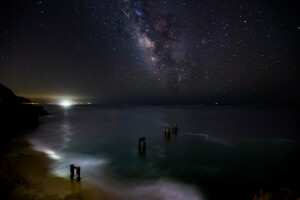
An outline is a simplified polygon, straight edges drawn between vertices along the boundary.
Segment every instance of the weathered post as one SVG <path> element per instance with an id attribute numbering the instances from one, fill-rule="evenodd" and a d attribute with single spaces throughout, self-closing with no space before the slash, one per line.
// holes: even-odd
<path id="1" fill-rule="evenodd" d="M 139 152 L 141 153 L 145 153 L 146 147 L 146 137 L 142 137 L 140 138 L 139 139 Z M 141 143 L 143 143 L 143 146 L 141 150 L 141 147 Z"/>
<path id="2" fill-rule="evenodd" d="M 169 139 L 170 137 L 170 128 L 169 127 L 165 127 L 165 137 Z"/>
<path id="3" fill-rule="evenodd" d="M 70 167 L 70 179 L 74 179 L 75 173 L 74 173 L 76 169 L 76 180 L 79 181 L 81 180 L 80 174 L 80 170 L 81 170 L 80 166 L 76 166 L 73 164 L 71 164 Z"/>
<path id="4" fill-rule="evenodd" d="M 178 124 L 173 124 L 173 133 L 177 133 L 178 128 L 177 125 Z"/>
<path id="5" fill-rule="evenodd" d="M 74 166 L 75 168 L 74 164 L 71 164 L 70 167 L 70 179 L 73 179 L 74 177 Z"/>
<path id="6" fill-rule="evenodd" d="M 81 168 L 79 165 L 76 170 L 76 174 L 77 174 L 76 180 L 79 181 L 81 180 L 80 174 Z"/>

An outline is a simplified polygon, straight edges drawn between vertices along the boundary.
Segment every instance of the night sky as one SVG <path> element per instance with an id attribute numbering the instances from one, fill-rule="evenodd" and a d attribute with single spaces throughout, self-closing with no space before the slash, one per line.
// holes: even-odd
<path id="1" fill-rule="evenodd" d="M 179 103 L 275 103 L 299 103 L 300 20 L 299 7 L 291 1 L 267 0 L 160 0 L 20 0 L 1 0 L 0 7 L 0 82 L 10 88 L 18 95 L 34 98 L 89 98 L 98 103 L 136 103 L 140 104 Z"/>

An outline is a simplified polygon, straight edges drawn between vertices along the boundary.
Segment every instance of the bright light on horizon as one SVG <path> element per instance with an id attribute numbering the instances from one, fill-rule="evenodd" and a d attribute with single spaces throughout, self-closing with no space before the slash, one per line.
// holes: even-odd
<path id="1" fill-rule="evenodd" d="M 62 100 L 59 104 L 64 107 L 68 107 L 72 105 L 73 103 L 69 100 Z"/>

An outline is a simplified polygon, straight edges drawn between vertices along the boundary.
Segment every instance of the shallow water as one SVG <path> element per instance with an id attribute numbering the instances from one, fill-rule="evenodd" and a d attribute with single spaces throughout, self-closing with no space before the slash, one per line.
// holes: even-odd
<path id="1" fill-rule="evenodd" d="M 268 191 L 275 190 L 283 184 L 287 184 L 290 188 L 298 188 L 297 183 L 300 177 L 299 168 L 299 109 L 294 107 L 254 106 L 102 106 L 91 105 L 87 106 L 74 106 L 67 108 L 57 106 L 46 106 L 47 110 L 52 114 L 41 118 L 41 125 L 28 137 L 36 149 L 47 153 L 53 160 L 51 168 L 53 174 L 67 178 L 69 174 L 69 165 L 73 163 L 81 166 L 83 179 L 95 183 L 101 187 L 120 195 L 125 199 L 220 199 L 250 199 L 262 189 Z M 171 133 L 170 138 L 166 138 L 164 134 L 164 127 L 171 126 L 176 122 L 179 128 L 178 133 Z M 138 150 L 138 137 L 146 137 L 146 152 L 141 154 Z"/>

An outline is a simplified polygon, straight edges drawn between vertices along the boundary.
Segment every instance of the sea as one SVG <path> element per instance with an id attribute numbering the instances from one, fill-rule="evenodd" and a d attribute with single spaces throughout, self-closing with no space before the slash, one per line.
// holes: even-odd
<path id="1" fill-rule="evenodd" d="M 81 182 L 86 181 L 116 196 L 120 199 L 145 200 L 203 200 L 226 199 L 252 199 L 256 195 L 270 192 L 275 194 L 285 189 L 296 195 L 300 187 L 300 150 L 299 146 L 300 130 L 300 116 L 298 106 L 250 105 L 156 105 L 74 105 L 67 107 L 56 105 L 46 105 L 45 109 L 51 114 L 40 117 L 40 125 L 26 137 L 34 149 L 46 153 L 51 161 L 49 168 L 52 175 L 68 179 L 70 175 L 70 164 L 81 166 Z M 142 136 L 146 138 L 145 147 L 139 147 L 139 140 Z M 171 127 L 170 134 L 165 134 L 165 127 Z M 172 131 L 173 124 L 177 124 L 178 128 L 177 132 Z"/>

